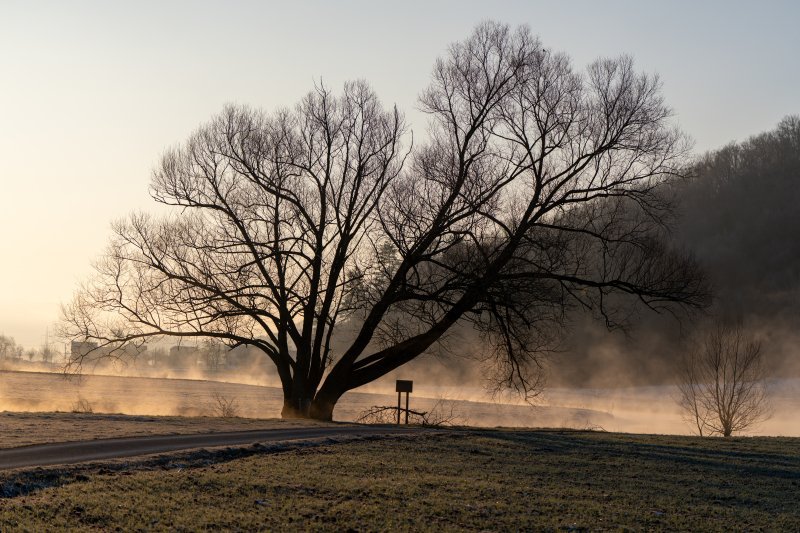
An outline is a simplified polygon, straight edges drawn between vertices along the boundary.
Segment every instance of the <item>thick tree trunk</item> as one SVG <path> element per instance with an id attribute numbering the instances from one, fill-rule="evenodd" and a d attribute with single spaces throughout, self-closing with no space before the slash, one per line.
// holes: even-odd
<path id="1" fill-rule="evenodd" d="M 283 395 L 283 409 L 281 409 L 281 418 L 308 418 L 308 413 L 311 407 L 311 400 L 305 392 L 305 387 L 299 386 L 303 384 L 294 383 L 291 391 L 284 390 Z"/>
<path id="2" fill-rule="evenodd" d="M 295 395 L 291 396 L 285 396 L 283 406 L 281 413 L 281 417 L 285 419 L 313 419 L 323 421 L 332 421 L 334 407 L 345 391 L 336 388 L 328 387 L 319 391 L 314 398 L 300 397 Z"/>
<path id="3" fill-rule="evenodd" d="M 316 420 L 325 421 L 333 421 L 333 412 L 336 402 L 329 401 L 321 399 L 316 399 L 311 403 L 311 408 L 309 413 L 309 417 Z"/>
<path id="4" fill-rule="evenodd" d="M 338 398 L 324 397 L 319 396 L 313 400 L 308 399 L 299 403 L 290 399 L 285 399 L 281 413 L 281 417 L 285 419 L 313 419 L 323 421 L 332 421 L 334 408 L 337 402 Z"/>
<path id="5" fill-rule="evenodd" d="M 295 419 L 299 418 L 308 419 L 313 419 L 323 421 L 332 421 L 334 407 L 345 391 L 328 386 L 322 388 L 313 399 L 309 398 L 300 398 L 296 396 L 286 395 L 281 413 L 281 417 L 285 419 Z"/>
<path id="6" fill-rule="evenodd" d="M 289 400 L 284 400 L 283 407 L 281 413 L 281 418 L 286 419 L 306 418 L 300 410 Z"/>
<path id="7" fill-rule="evenodd" d="M 326 421 L 332 421 L 334 408 L 341 397 L 346 391 L 345 380 L 344 376 L 340 375 L 336 376 L 337 369 L 335 369 L 327 378 L 317 392 L 310 406 L 309 417 L 317 420 Z M 342 369 L 338 369 L 340 373 Z"/>
<path id="8" fill-rule="evenodd" d="M 309 391 L 308 383 L 301 373 L 301 375 L 295 374 L 289 387 L 284 387 L 284 402 L 281 414 L 281 418 L 309 418 L 309 413 L 313 396 L 313 391 Z"/>
<path id="9" fill-rule="evenodd" d="M 296 397 L 284 397 L 283 407 L 281 413 L 282 418 L 286 419 L 309 418 L 309 415 L 311 403 L 311 399 Z"/>

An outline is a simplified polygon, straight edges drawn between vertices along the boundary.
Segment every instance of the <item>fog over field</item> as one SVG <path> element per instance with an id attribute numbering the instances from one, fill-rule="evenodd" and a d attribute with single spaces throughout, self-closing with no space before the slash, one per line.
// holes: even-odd
<path id="1" fill-rule="evenodd" d="M 84 17 L 52 5 L 52 15 L 36 14 L 19 5 L 6 10 L 11 24 L 0 22 L 0 45 L 30 51 L 3 64 L 10 74 L 0 143 L 9 178 L 3 181 L 0 242 L 8 252 L 0 266 L 0 410 L 212 416 L 221 402 L 234 402 L 241 417 L 304 417 L 355 420 L 370 406 L 395 405 L 394 380 L 414 379 L 413 409 L 449 409 L 458 423 L 486 426 L 564 427 L 659 433 L 692 432 L 679 407 L 680 387 L 699 383 L 681 369 L 717 325 L 734 325 L 759 356 L 757 369 L 738 382 L 766 384 L 767 417 L 746 429 L 745 434 L 800 435 L 800 392 L 800 127 L 791 54 L 796 38 L 783 11 L 740 6 L 728 31 L 700 46 L 689 39 L 641 39 L 633 29 L 654 18 L 694 35 L 719 32 L 717 8 L 696 7 L 691 17 L 677 9 L 629 7 L 621 10 L 583 6 L 578 18 L 589 23 L 577 32 L 569 9 L 540 24 L 533 6 L 428 7 L 403 13 L 393 27 L 348 20 L 358 31 L 339 32 L 339 10 L 323 5 L 301 39 L 262 4 L 243 23 L 226 10 L 192 5 L 195 21 L 179 31 L 195 51 L 171 48 L 184 9 L 144 7 L 133 15 L 108 6 Z M 25 100 L 54 73 L 64 91 Z M 196 79 L 179 72 L 187 57 L 203 57 Z M 211 29 L 238 51 L 208 49 Z M 49 161 L 36 166 L 42 138 L 51 139 Z M 773 75 L 741 75 L 747 62 L 767 68 Z M 741 34 L 756 32 L 771 29 L 737 52 Z M 151 47 L 140 46 L 143 22 L 153 25 Z M 270 52 L 292 41 L 295 49 L 280 60 Z M 372 46 L 341 40 L 340 32 L 370 40 Z M 97 87 L 99 72 L 108 78 L 105 90 Z M 735 53 L 737 68 L 708 68 L 726 65 Z M 19 45 L 38 38 L 42 48 Z M 133 78 L 127 68 L 147 65 Z"/>
<path id="2" fill-rule="evenodd" d="M 0 531 L 610 531 L 800 531 L 800 0 L 667 1 L 409 0 L 402 2 L 257 0 L 140 2 L 0 0 L 0 445 Z"/>
<path id="3" fill-rule="evenodd" d="M 0 371 L 0 410 L 39 412 L 90 410 L 96 413 L 118 413 L 134 415 L 150 415 L 215 416 L 218 397 L 234 402 L 239 416 L 255 418 L 279 418 L 283 399 L 281 390 L 275 386 L 203 380 L 90 375 L 66 377 L 61 373 Z M 677 389 L 669 386 L 633 387 L 610 389 L 576 389 L 554 388 L 541 395 L 533 405 L 493 398 L 479 387 L 443 387 L 423 381 L 415 381 L 415 391 L 411 396 L 410 409 L 420 411 L 443 408 L 457 416 L 452 423 L 488 427 L 557 427 L 638 433 L 689 434 L 691 427 L 684 421 L 675 401 Z M 800 407 L 800 379 L 775 380 L 770 383 L 773 415 L 746 435 L 800 436 L 800 421 L 796 415 Z M 351 392 L 345 395 L 333 414 L 336 421 L 354 421 L 369 407 L 396 405 L 397 397 L 386 383 L 369 386 L 370 392 Z"/>
<path id="4" fill-rule="evenodd" d="M 677 364 L 690 347 L 698 325 L 717 317 L 738 318 L 760 343 L 765 359 L 771 415 L 746 434 L 800 435 L 795 414 L 800 406 L 800 341 L 795 326 L 800 314 L 797 272 L 800 267 L 797 203 L 789 183 L 800 171 L 800 119 L 787 116 L 776 129 L 703 156 L 696 163 L 697 180 L 673 186 L 681 201 L 675 239 L 698 254 L 715 289 L 715 305 L 709 310 L 687 318 L 638 311 L 624 331 L 609 331 L 598 317 L 578 310 L 570 314 L 561 343 L 542 359 L 540 394 L 525 404 L 518 395 L 507 392 L 498 396 L 489 392 L 491 369 L 476 331 L 459 325 L 453 328 L 446 341 L 430 353 L 345 396 L 334 412 L 336 420 L 354 420 L 371 405 L 394 405 L 394 379 L 414 379 L 413 409 L 426 411 L 444 398 L 461 423 L 489 426 L 600 428 L 611 431 L 662 433 L 689 433 L 691 429 L 678 409 Z M 215 395 L 237 400 L 242 417 L 279 417 L 283 398 L 275 370 L 262 354 L 252 354 L 233 365 L 217 352 L 218 371 L 207 371 L 211 362 L 198 366 L 204 348 L 198 343 L 173 346 L 164 339 L 137 360 L 84 368 L 87 373 L 114 374 L 127 377 L 86 376 L 65 381 L 57 374 L 4 373 L 0 383 L 2 410 L 43 411 L 77 409 L 81 399 L 96 412 L 169 415 L 212 415 Z M 44 355 L 33 353 L 24 364 L 20 354 L 4 353 L 6 369 L 57 371 L 65 355 L 53 348 L 54 364 L 36 363 Z M 750 202 L 774 208 L 752 216 L 747 224 L 736 223 L 736 213 L 745 212 Z M 332 345 L 343 352 L 357 330 L 357 325 L 343 327 Z"/>

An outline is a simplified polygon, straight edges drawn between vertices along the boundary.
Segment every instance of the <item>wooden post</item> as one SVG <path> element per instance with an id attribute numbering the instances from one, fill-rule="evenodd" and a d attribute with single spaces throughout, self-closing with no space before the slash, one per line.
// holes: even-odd
<path id="1" fill-rule="evenodd" d="M 406 393 L 405 416 L 405 422 L 408 426 L 409 414 L 409 396 L 413 389 L 413 381 L 409 380 L 396 380 L 396 391 L 398 395 L 397 425 L 400 425 L 401 421 L 401 396 L 404 391 Z"/>

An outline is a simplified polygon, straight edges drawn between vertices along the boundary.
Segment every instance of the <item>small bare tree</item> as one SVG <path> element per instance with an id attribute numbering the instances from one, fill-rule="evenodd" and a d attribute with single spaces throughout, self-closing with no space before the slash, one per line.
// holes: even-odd
<path id="1" fill-rule="evenodd" d="M 768 416 L 769 409 L 761 344 L 745 333 L 740 325 L 731 326 L 718 324 L 702 337 L 683 360 L 680 371 L 681 378 L 679 403 L 687 418 L 696 428 L 699 435 L 721 435 L 728 438 L 732 433 L 744 431 Z"/>
<path id="2" fill-rule="evenodd" d="M 212 394 L 213 401 L 211 405 L 212 410 L 215 416 L 226 418 L 234 418 L 239 416 L 239 403 L 235 397 L 229 397 L 217 391 Z"/>

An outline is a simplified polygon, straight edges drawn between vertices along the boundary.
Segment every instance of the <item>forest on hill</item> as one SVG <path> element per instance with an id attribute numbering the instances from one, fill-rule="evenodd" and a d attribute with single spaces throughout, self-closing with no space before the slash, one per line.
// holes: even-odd
<path id="1" fill-rule="evenodd" d="M 773 130 L 756 135 L 742 142 L 734 142 L 698 157 L 692 166 L 690 179 L 673 184 L 672 194 L 677 205 L 673 236 L 676 245 L 692 250 L 706 272 L 713 291 L 713 306 L 705 312 L 680 321 L 671 316 L 642 313 L 636 325 L 625 332 L 608 332 L 603 326 L 585 316 L 576 317 L 576 333 L 563 353 L 554 356 L 550 379 L 551 385 L 610 386 L 614 384 L 660 384 L 673 380 L 675 364 L 698 326 L 715 319 L 739 321 L 762 341 L 773 375 L 800 375 L 797 326 L 800 321 L 800 116 L 786 116 Z"/>

